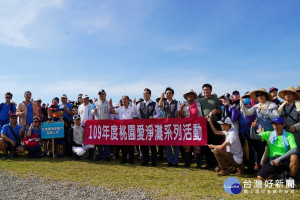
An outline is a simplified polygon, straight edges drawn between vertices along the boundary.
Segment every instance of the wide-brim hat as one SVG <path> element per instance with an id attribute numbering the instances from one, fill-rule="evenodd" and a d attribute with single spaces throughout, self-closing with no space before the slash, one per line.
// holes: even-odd
<path id="1" fill-rule="evenodd" d="M 286 88 L 288 89 L 282 90 L 278 93 L 278 96 L 282 99 L 284 99 L 284 95 L 285 97 L 284 93 L 287 92 L 291 92 L 295 93 L 296 97 L 295 100 L 299 100 L 300 99 L 299 95 L 296 90 L 293 86 L 289 86 L 291 87 Z"/>
<path id="2" fill-rule="evenodd" d="M 191 93 L 194 95 L 194 96 L 196 100 L 197 96 L 196 92 L 195 92 L 191 89 L 192 90 L 188 90 L 183 96 L 187 101 L 187 95 Z"/>
<path id="3" fill-rule="evenodd" d="M 251 91 L 249 94 L 251 99 L 256 100 L 256 93 L 261 92 L 265 93 L 268 98 L 267 99 L 268 101 L 272 101 L 273 99 L 270 93 L 267 92 L 265 88 L 261 88 L 261 89 Z"/>

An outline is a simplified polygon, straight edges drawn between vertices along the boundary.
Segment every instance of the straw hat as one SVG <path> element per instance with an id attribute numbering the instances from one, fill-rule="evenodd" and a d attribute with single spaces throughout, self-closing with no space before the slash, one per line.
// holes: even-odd
<path id="1" fill-rule="evenodd" d="M 190 92 L 191 93 L 193 94 L 195 99 L 197 98 L 197 96 L 196 92 L 195 92 L 191 89 L 192 90 L 188 90 L 183 96 L 187 101 L 187 96 Z"/>
<path id="2" fill-rule="evenodd" d="M 260 88 L 262 89 L 255 90 L 250 92 L 249 94 L 251 99 L 256 100 L 256 93 L 261 92 L 265 93 L 268 98 L 267 99 L 267 100 L 272 101 L 273 99 L 270 93 L 267 92 L 265 88 Z"/>
<path id="3" fill-rule="evenodd" d="M 300 86 L 297 86 L 296 89 L 297 92 L 300 92 Z"/>
<path id="4" fill-rule="evenodd" d="M 283 99 L 284 99 L 284 95 L 285 97 L 284 93 L 287 92 L 291 92 L 295 93 L 296 97 L 295 100 L 296 100 L 300 99 L 299 95 L 296 90 L 293 86 L 291 86 L 286 89 L 279 92 L 278 96 Z"/>

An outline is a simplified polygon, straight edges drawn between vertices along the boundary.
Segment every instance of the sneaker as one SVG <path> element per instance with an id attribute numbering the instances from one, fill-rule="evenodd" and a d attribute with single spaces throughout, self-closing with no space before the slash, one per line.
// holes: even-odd
<path id="1" fill-rule="evenodd" d="M 7 160 L 8 159 L 8 155 L 6 154 L 4 154 L 2 158 L 2 160 Z"/>
<path id="2" fill-rule="evenodd" d="M 173 166 L 174 168 L 178 168 L 179 166 L 176 162 Z"/>
<path id="3" fill-rule="evenodd" d="M 151 167 L 156 167 L 158 165 L 155 163 L 150 164 L 153 166 Z"/>
<path id="4" fill-rule="evenodd" d="M 255 164 L 254 169 L 255 171 L 259 171 L 260 167 L 259 164 Z"/>
<path id="5" fill-rule="evenodd" d="M 228 169 L 221 169 L 218 173 L 217 171 L 217 175 L 221 176 L 225 176 L 230 175 L 230 170 Z"/>

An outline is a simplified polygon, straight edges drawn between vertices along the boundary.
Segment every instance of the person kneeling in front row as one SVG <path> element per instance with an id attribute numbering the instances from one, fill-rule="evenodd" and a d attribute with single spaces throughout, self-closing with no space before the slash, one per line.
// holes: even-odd
<path id="1" fill-rule="evenodd" d="M 214 155 L 218 163 L 218 165 L 215 169 L 217 173 L 217 175 L 223 176 L 228 175 L 230 175 L 230 168 L 235 167 L 237 172 L 237 176 L 242 174 L 242 170 L 243 152 L 238 134 L 236 129 L 232 126 L 232 122 L 230 118 L 228 117 L 221 121 L 216 121 L 221 125 L 222 131 L 218 131 L 214 126 L 211 120 L 210 116 L 207 116 L 208 120 L 215 135 L 225 135 L 225 141 L 220 145 L 208 145 L 209 148 L 213 150 Z M 222 149 L 226 148 L 226 151 Z"/>
<path id="2" fill-rule="evenodd" d="M 72 152 L 73 150 L 74 156 L 75 158 L 79 160 L 81 158 L 85 155 L 88 150 L 89 152 L 89 158 L 90 160 L 94 160 L 94 145 L 85 145 L 83 144 L 84 130 L 83 126 L 81 126 L 81 119 L 79 115 L 74 115 L 73 117 L 74 125 L 70 130 L 70 135 L 74 136 L 73 137 Z"/>

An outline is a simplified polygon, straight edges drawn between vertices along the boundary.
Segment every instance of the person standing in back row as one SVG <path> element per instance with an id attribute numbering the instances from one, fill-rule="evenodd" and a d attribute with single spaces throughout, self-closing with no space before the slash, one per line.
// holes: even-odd
<path id="1" fill-rule="evenodd" d="M 145 87 L 143 95 L 144 97 L 144 101 L 139 103 L 137 106 L 137 117 L 141 119 L 156 119 L 160 117 L 161 115 L 161 113 L 156 102 L 154 102 L 150 99 L 151 95 L 151 90 Z M 149 159 L 149 146 L 144 145 L 140 147 L 143 155 L 143 163 L 140 165 L 144 166 L 148 165 Z M 150 146 L 152 157 L 152 166 L 156 168 L 157 151 L 156 147 L 157 146 L 153 145 L 151 146 Z"/>
<path id="2" fill-rule="evenodd" d="M 161 95 L 161 97 L 159 101 L 159 107 L 163 109 L 164 113 L 163 118 L 178 118 L 178 113 L 180 109 L 180 105 L 179 102 L 173 99 L 174 94 L 174 90 L 172 88 L 168 87 L 167 87 L 164 94 L 163 92 Z M 180 149 L 179 151 L 179 146 L 165 146 L 165 149 L 168 162 L 168 167 L 173 167 L 171 166 L 178 167 L 179 159 L 179 155 Z M 165 94 L 167 98 L 167 100 L 165 101 L 163 101 L 164 97 Z M 173 148 L 174 154 L 172 151 Z"/>
<path id="3" fill-rule="evenodd" d="M 9 123 L 10 121 L 10 114 L 16 113 L 16 106 L 12 103 L 11 102 L 12 97 L 13 97 L 12 93 L 8 92 L 5 95 L 5 102 L 1 103 L 0 106 L 0 127 L 4 126 L 4 125 Z M 1 127 L 0 130 L 1 132 Z"/>
<path id="4" fill-rule="evenodd" d="M 26 100 L 19 104 L 17 109 L 16 114 L 19 118 L 19 123 L 21 126 L 25 126 L 26 130 L 33 122 L 33 118 L 34 116 L 38 116 L 38 108 L 36 103 L 31 101 L 32 94 L 30 91 L 26 91 L 24 94 L 25 99 Z"/>

